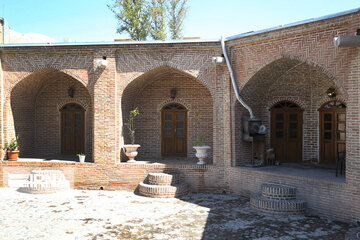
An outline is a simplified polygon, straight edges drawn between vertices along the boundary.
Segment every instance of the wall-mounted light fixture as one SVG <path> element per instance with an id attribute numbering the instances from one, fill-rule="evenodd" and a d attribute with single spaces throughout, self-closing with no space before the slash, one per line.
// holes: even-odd
<path id="1" fill-rule="evenodd" d="M 177 91 L 175 90 L 177 89 L 171 89 L 170 94 L 170 98 L 174 100 L 176 96 Z"/>
<path id="2" fill-rule="evenodd" d="M 334 88 L 330 87 L 326 92 L 329 97 L 332 98 L 336 97 L 336 92 Z"/>
<path id="3" fill-rule="evenodd" d="M 106 68 L 108 64 L 106 57 L 107 56 L 103 56 L 102 59 L 97 59 L 96 63 L 97 65 L 97 67 L 102 68 Z"/>
<path id="4" fill-rule="evenodd" d="M 75 97 L 74 96 L 75 90 L 73 86 L 71 86 L 70 88 L 69 86 L 68 92 L 68 96 L 71 98 Z"/>
<path id="5" fill-rule="evenodd" d="M 212 60 L 213 64 L 218 64 L 216 65 L 221 64 L 226 64 L 226 62 L 224 56 L 220 56 L 222 57 L 212 57 Z"/>

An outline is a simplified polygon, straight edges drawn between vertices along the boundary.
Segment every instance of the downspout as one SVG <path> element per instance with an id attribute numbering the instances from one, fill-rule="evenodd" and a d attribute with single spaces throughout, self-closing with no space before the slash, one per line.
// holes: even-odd
<path id="1" fill-rule="evenodd" d="M 222 51 L 223 49 L 223 54 L 225 58 L 227 66 L 229 70 L 232 83 L 233 88 L 236 96 L 236 98 L 248 111 L 250 115 L 250 119 L 254 119 L 255 117 L 252 110 L 249 105 L 246 104 L 242 99 L 239 94 L 236 83 L 231 64 L 227 55 L 225 45 L 225 39 L 223 34 L 222 36 L 221 41 Z"/>

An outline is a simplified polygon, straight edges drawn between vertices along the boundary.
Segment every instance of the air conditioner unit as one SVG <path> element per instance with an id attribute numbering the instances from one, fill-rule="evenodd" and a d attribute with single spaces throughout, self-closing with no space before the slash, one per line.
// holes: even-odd
<path id="1" fill-rule="evenodd" d="M 256 137 L 262 137 L 264 136 L 266 132 L 266 128 L 265 125 L 262 125 L 262 121 L 260 119 L 256 118 L 251 118 L 248 116 L 243 116 L 242 119 L 242 139 L 245 141 L 253 141 L 253 138 Z"/>

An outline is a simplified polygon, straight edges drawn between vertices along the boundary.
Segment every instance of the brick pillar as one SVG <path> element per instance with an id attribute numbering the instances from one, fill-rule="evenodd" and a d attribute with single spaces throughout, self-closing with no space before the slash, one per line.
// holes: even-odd
<path id="1" fill-rule="evenodd" d="M 349 214 L 352 215 L 352 219 L 359 219 L 360 213 L 360 205 L 358 204 L 360 201 L 360 184 L 359 180 L 360 172 L 360 150 L 359 152 L 360 143 L 359 139 L 360 135 L 360 107 L 359 102 L 360 92 L 359 88 L 360 74 L 360 48 L 353 48 L 351 54 L 349 54 L 349 71 L 348 80 L 348 101 L 346 113 L 347 122 L 346 131 L 346 149 L 347 153 L 346 164 L 346 171 L 347 193 L 352 197 L 347 197 L 346 201 L 348 201 L 348 206 L 351 206 Z"/>
<path id="2" fill-rule="evenodd" d="M 0 161 L 4 159 L 5 155 L 5 151 L 1 149 L 5 148 L 4 147 L 4 108 L 5 102 L 4 83 L 4 75 L 2 65 L 3 58 L 1 53 L 0 58 L 0 149 L 1 147 L 0 154 Z"/>
<path id="3" fill-rule="evenodd" d="M 116 79 L 115 58 L 114 53 L 104 52 L 99 51 L 95 54 L 94 61 L 94 68 L 95 72 L 94 77 L 94 129 L 93 152 L 93 158 L 95 163 L 114 164 L 116 157 L 116 118 L 116 89 L 115 91 L 116 84 L 115 77 Z M 105 69 L 100 68 L 96 66 L 96 60 L 101 58 L 105 55 L 108 65 Z"/>
<path id="4" fill-rule="evenodd" d="M 346 145 L 347 157 L 346 161 L 347 166 L 346 177 L 348 183 L 358 183 L 356 177 L 360 176 L 360 164 L 359 149 L 360 141 L 359 143 L 360 119 L 359 92 L 360 68 L 359 64 L 360 60 L 360 51 L 354 48 L 352 53 L 353 57 L 350 61 L 349 73 L 348 78 L 348 84 L 349 88 L 347 89 L 348 93 L 347 118 L 347 125 L 346 130 L 347 140 Z"/>
<path id="5" fill-rule="evenodd" d="M 216 164 L 219 173 L 219 187 L 226 190 L 228 187 L 225 168 L 231 165 L 231 133 L 230 120 L 231 122 L 230 113 L 231 108 L 230 103 L 230 81 L 229 72 L 226 65 L 216 65 L 216 90 L 214 95 L 213 106 L 214 110 L 213 114 L 214 130 L 214 149 L 213 164 Z M 221 56 L 222 52 L 220 48 L 215 54 L 215 56 Z"/>

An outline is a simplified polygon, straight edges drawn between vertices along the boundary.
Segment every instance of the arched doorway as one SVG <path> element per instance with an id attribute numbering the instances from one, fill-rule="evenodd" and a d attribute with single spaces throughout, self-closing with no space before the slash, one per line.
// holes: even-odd
<path id="1" fill-rule="evenodd" d="M 346 148 L 346 107 L 343 103 L 336 101 L 332 101 L 327 103 L 326 103 L 319 109 L 320 117 L 320 124 L 319 128 L 320 132 L 320 163 L 327 165 L 335 165 L 337 160 L 338 152 L 343 152 Z"/>
<path id="2" fill-rule="evenodd" d="M 163 157 L 187 157 L 187 111 L 185 107 L 176 103 L 172 103 L 174 104 L 169 104 L 164 107 L 161 112 L 161 138 L 162 142 L 161 147 L 161 152 Z"/>
<path id="3" fill-rule="evenodd" d="M 288 101 L 284 101 L 276 104 L 270 109 L 271 115 L 271 145 L 275 150 L 276 155 L 276 159 L 282 162 L 298 162 L 302 161 L 302 118 L 303 110 L 296 104 Z"/>
<path id="4" fill-rule="evenodd" d="M 61 110 L 61 155 L 72 155 L 80 153 L 84 153 L 85 131 L 84 133 L 85 126 L 84 128 L 85 123 L 84 116 L 85 111 L 79 104 L 71 103 L 64 106 Z"/>

